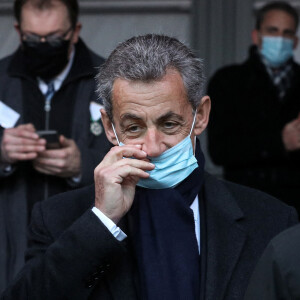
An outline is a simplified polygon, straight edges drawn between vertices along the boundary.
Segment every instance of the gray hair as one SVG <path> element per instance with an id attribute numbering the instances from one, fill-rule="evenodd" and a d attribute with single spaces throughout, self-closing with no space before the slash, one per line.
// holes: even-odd
<path id="1" fill-rule="evenodd" d="M 102 99 L 104 107 L 110 120 L 113 121 L 112 112 L 112 94 L 113 84 L 116 79 L 120 78 L 132 81 L 140 81 L 145 82 L 158 81 L 164 77 L 168 69 L 175 69 L 180 73 L 186 90 L 188 99 L 195 111 L 200 102 L 203 95 L 204 85 L 204 81 L 203 63 L 201 59 L 197 58 L 189 48 L 175 38 L 162 35 L 152 34 L 134 37 L 118 45 L 105 62 L 99 69 L 99 73 L 96 77 L 97 83 L 97 92 L 100 99 Z"/>

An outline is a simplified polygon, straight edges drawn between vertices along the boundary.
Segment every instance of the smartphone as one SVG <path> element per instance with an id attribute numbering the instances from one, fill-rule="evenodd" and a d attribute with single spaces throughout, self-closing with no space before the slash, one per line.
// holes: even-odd
<path id="1" fill-rule="evenodd" d="M 46 149 L 56 149 L 61 148 L 61 146 L 59 140 L 59 136 L 56 130 L 40 130 L 36 132 L 40 137 L 46 140 Z"/>

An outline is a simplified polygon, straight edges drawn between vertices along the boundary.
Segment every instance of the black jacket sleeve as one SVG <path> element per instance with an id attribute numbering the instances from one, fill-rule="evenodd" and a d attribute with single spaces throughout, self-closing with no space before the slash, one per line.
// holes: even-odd
<path id="1" fill-rule="evenodd" d="M 49 231 L 46 224 L 44 223 L 43 212 L 39 203 L 33 211 L 32 220 L 29 233 L 29 249 L 27 252 L 27 263 L 15 280 L 2 295 L 2 300 L 21 300 L 28 299 L 32 300 L 75 299 L 82 300 L 87 299 L 93 291 L 94 286 L 100 284 L 111 271 L 113 267 L 125 253 L 125 249 L 121 242 L 117 241 L 112 235 L 94 214 L 91 210 L 87 211 L 55 239 Z"/>

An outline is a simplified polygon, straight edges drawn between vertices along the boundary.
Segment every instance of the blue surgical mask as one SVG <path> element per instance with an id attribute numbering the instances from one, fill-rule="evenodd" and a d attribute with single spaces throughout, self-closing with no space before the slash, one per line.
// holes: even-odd
<path id="1" fill-rule="evenodd" d="M 193 147 L 191 139 L 191 135 L 194 125 L 196 117 L 196 112 L 195 114 L 192 127 L 189 135 L 180 142 L 171 148 L 162 153 L 160 156 L 154 157 L 148 157 L 154 165 L 155 163 L 155 169 L 147 172 L 151 175 L 148 178 L 144 179 L 143 178 L 138 181 L 137 185 L 144 188 L 153 189 L 158 189 L 173 188 L 189 176 L 198 166 L 197 160 L 194 155 Z M 118 142 L 120 146 L 125 145 L 119 141 L 113 125 L 112 125 L 113 129 Z"/>
<path id="2" fill-rule="evenodd" d="M 294 44 L 293 40 L 281 37 L 277 37 L 265 36 L 262 39 L 262 47 L 260 51 L 262 55 L 270 66 L 275 68 L 279 67 L 288 61 L 293 55 L 293 44 Z"/>

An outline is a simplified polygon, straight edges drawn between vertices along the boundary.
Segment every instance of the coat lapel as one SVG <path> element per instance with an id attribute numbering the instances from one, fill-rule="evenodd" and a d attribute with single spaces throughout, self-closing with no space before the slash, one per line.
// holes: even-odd
<path id="1" fill-rule="evenodd" d="M 246 234 L 242 226 L 238 221 L 244 218 L 243 213 L 238 206 L 233 196 L 223 183 L 209 175 L 205 176 L 204 190 L 204 196 L 206 217 L 206 267 L 205 300 L 223 299 L 237 261 L 238 261 L 246 240 Z"/>

